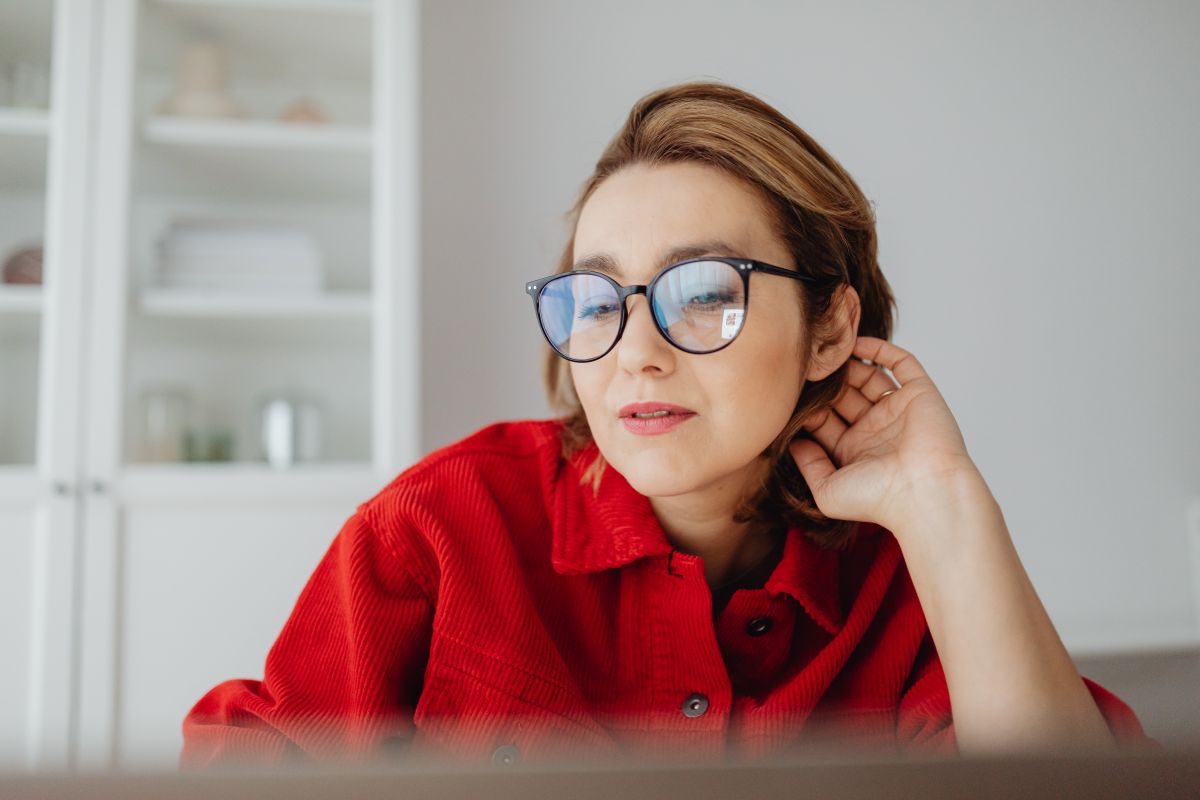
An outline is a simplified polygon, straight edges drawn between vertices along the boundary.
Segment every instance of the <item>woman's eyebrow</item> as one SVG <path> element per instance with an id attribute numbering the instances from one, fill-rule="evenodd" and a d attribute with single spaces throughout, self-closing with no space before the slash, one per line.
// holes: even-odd
<path id="1" fill-rule="evenodd" d="M 659 269 L 676 262 L 708 255 L 720 255 L 734 257 L 743 257 L 736 254 L 736 248 L 721 240 L 689 244 L 675 247 L 662 254 L 657 265 Z M 583 257 L 571 267 L 576 270 L 588 269 L 606 273 L 618 279 L 623 279 L 623 274 L 620 270 L 614 257 L 610 253 L 602 252 Z"/>

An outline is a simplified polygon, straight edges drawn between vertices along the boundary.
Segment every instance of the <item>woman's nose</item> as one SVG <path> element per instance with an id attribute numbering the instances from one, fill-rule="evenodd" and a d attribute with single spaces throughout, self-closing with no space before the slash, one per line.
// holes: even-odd
<path id="1" fill-rule="evenodd" d="M 627 299 L 627 317 L 625 327 L 617 346 L 619 362 L 624 367 L 632 371 L 644 368 L 648 364 L 660 367 L 664 366 L 664 360 L 670 358 L 671 346 L 662 336 L 655 325 L 652 315 L 652 310 L 645 295 L 633 295 Z"/>

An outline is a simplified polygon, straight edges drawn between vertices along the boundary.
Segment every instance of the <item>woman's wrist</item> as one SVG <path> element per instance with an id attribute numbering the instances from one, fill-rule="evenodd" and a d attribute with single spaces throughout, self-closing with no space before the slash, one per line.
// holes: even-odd
<path id="1" fill-rule="evenodd" d="M 1002 518 L 999 506 L 982 476 L 972 463 L 960 463 L 937 470 L 930 470 L 924 477 L 914 480 L 893 504 L 894 512 L 891 518 L 885 525 L 903 546 L 923 543 L 937 545 L 947 543 L 946 538 L 995 526 L 980 524 L 985 520 L 993 521 L 998 517 Z"/>

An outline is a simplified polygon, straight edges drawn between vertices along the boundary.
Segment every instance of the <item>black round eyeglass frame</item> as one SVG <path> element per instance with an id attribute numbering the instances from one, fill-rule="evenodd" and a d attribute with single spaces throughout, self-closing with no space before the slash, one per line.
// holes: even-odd
<path id="1" fill-rule="evenodd" d="M 749 316 L 750 292 L 750 275 L 755 272 L 787 277 L 813 284 L 829 284 L 829 280 L 806 275 L 757 260 L 728 257 L 706 256 L 681 261 L 662 268 L 651 280 L 649 284 L 635 284 L 623 286 L 609 275 L 593 270 L 573 270 L 542 277 L 527 283 L 525 292 L 532 298 L 539 327 L 555 353 L 566 360 L 578 363 L 588 363 L 604 357 L 615 347 L 622 337 L 628 316 L 626 305 L 627 298 L 635 294 L 645 294 L 649 305 L 654 289 L 665 274 L 673 269 L 689 263 L 718 261 L 734 267 L 742 279 L 745 304 L 743 317 L 737 332 L 729 341 L 715 349 L 698 351 L 688 349 L 674 342 L 660 324 L 657 315 L 652 312 L 651 318 L 660 335 L 672 346 L 684 352 L 700 355 L 718 352 L 733 343 L 744 328 Z M 554 280 L 577 274 L 592 275 L 603 279 L 613 286 L 617 293 L 621 315 L 617 333 L 610 347 L 599 355 L 588 359 L 573 358 L 564 354 L 556 347 L 544 328 L 540 312 L 540 298 L 543 287 Z"/>

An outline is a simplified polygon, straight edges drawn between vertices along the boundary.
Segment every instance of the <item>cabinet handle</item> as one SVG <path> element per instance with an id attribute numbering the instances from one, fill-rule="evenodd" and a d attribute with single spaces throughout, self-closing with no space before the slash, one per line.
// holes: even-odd
<path id="1" fill-rule="evenodd" d="M 69 496 L 72 492 L 71 484 L 65 481 L 54 481 L 52 485 L 52 490 L 55 495 L 62 497 Z"/>
<path id="2" fill-rule="evenodd" d="M 99 480 L 92 480 L 90 486 L 92 493 L 98 495 L 103 495 L 107 493 L 107 484 Z"/>

